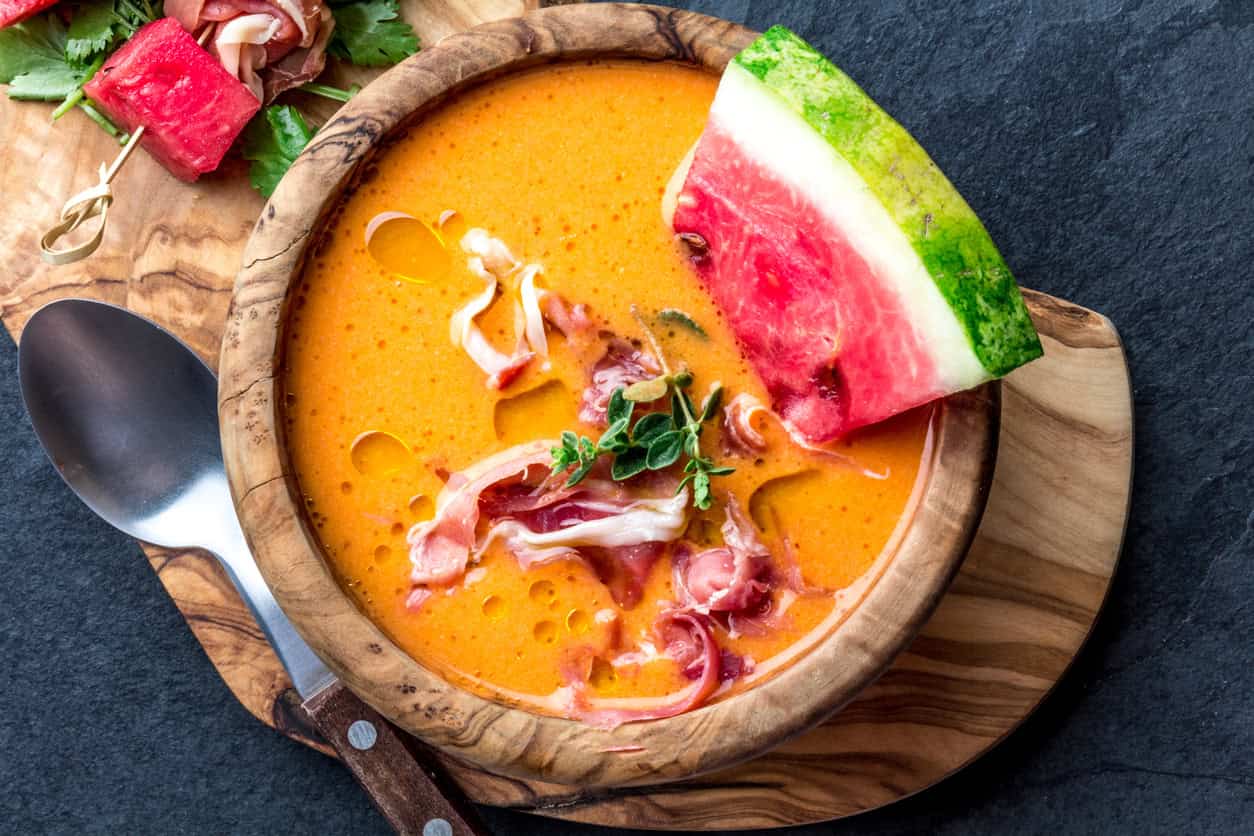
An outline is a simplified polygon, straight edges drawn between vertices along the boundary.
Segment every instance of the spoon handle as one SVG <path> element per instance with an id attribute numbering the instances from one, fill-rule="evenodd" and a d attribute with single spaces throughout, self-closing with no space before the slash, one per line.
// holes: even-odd
<path id="1" fill-rule="evenodd" d="M 479 817 L 473 806 L 430 753 L 416 739 L 407 741 L 400 732 L 341 683 L 336 681 L 304 702 L 304 709 L 326 739 L 331 744 L 396 832 L 405 836 L 490 836 L 490 832 Z"/>

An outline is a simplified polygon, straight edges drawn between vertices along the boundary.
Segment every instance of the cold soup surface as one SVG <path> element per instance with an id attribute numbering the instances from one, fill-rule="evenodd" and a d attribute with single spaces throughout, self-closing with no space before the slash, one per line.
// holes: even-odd
<path id="1" fill-rule="evenodd" d="M 703 128 L 718 78 L 680 65 L 622 61 L 555 65 L 512 75 L 466 93 L 424 118 L 379 157 L 374 170 L 343 204 L 303 277 L 285 338 L 286 439 L 311 522 L 340 581 L 369 616 L 408 654 L 453 682 L 495 698 L 603 722 L 598 707 L 613 706 L 610 723 L 720 698 L 770 674 L 830 625 L 849 601 L 843 594 L 875 563 L 909 508 L 927 443 L 930 407 L 856 432 L 824 451 L 802 447 L 764 407 L 768 396 L 691 268 L 692 249 L 676 241 L 658 209 L 667 180 Z M 613 386 L 664 376 L 663 362 L 672 373 L 690 372 L 689 392 L 698 412 L 714 384 L 722 384 L 722 402 L 701 426 L 700 455 L 732 473 L 711 476 L 709 508 L 699 508 L 691 481 L 676 495 L 687 453 L 668 466 L 615 482 L 606 455 L 577 486 L 565 487 L 572 470 L 550 476 L 551 452 L 565 430 L 597 442 Z M 668 395 L 636 405 L 633 417 L 672 410 Z"/>

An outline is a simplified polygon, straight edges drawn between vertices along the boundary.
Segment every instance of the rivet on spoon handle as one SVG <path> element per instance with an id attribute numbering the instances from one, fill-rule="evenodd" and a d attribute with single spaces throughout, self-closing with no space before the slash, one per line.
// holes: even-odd
<path id="1" fill-rule="evenodd" d="M 435 778 L 444 770 L 420 744 L 407 745 L 400 732 L 341 683 L 337 682 L 311 697 L 303 706 L 312 721 L 370 795 L 373 802 L 396 831 L 404 836 L 489 836 L 490 832 L 480 819 L 472 804 L 451 781 Z"/>

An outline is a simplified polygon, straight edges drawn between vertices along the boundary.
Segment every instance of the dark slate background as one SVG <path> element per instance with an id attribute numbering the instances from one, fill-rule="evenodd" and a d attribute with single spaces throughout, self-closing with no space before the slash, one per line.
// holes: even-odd
<path id="1" fill-rule="evenodd" d="M 1254 833 L 1254 667 L 1251 663 L 1254 535 L 1254 382 L 1251 378 L 1254 144 L 1254 0 L 1207 2 L 1012 0 L 849 0 L 779 3 L 711 0 L 693 6 L 761 28 L 784 21 L 842 65 L 923 142 L 985 221 L 1022 283 L 1103 311 L 1120 327 L 1131 359 L 1137 417 L 1136 483 L 1126 547 L 1109 603 L 1090 643 L 1055 694 L 1021 730 L 975 766 L 911 800 L 839 825 L 800 829 L 797 833 Z M 0 833 L 384 833 L 383 823 L 338 765 L 263 728 L 232 699 L 134 544 L 93 518 L 60 483 L 38 449 L 16 395 L 13 348 L 0 340 L 0 453 L 10 472 L 0 483 L 0 547 L 6 577 L 0 585 Z M 516 814 L 486 811 L 500 834 L 571 834 L 595 830 Z"/>

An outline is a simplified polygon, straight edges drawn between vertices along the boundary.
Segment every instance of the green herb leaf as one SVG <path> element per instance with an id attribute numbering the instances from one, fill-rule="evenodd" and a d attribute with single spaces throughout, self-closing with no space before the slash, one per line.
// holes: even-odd
<path id="1" fill-rule="evenodd" d="M 624 397 L 629 401 L 646 403 L 658 400 L 666 395 L 669 390 L 669 385 L 665 376 L 661 376 L 651 379 L 637 382 L 627 387 L 624 391 Z"/>
<path id="2" fill-rule="evenodd" d="M 75 10 L 69 27 L 65 49 L 65 56 L 69 61 L 86 65 L 96 54 L 110 51 L 117 33 L 114 25 L 121 23 L 115 13 L 113 0 L 96 0 L 96 2 L 80 4 Z"/>
<path id="3" fill-rule="evenodd" d="M 596 459 L 594 458 L 584 462 L 571 474 L 566 483 L 566 487 L 572 487 L 584 479 L 588 474 L 596 463 Z"/>
<path id="4" fill-rule="evenodd" d="M 723 390 L 721 384 L 716 384 L 712 389 L 702 405 L 701 413 L 698 419 L 699 423 L 704 423 L 712 418 L 717 414 L 722 402 Z"/>
<path id="5" fill-rule="evenodd" d="M 632 432 L 633 441 L 637 444 L 648 447 L 658 436 L 674 429 L 670 414 L 659 412 L 653 412 L 642 416 L 637 422 Z"/>
<path id="6" fill-rule="evenodd" d="M 621 387 L 612 391 L 607 408 L 607 420 L 611 427 L 622 421 L 629 420 L 634 410 L 634 403 L 625 397 L 625 390 Z"/>
<path id="7" fill-rule="evenodd" d="M 614 480 L 621 481 L 633 477 L 646 469 L 646 449 L 639 447 L 633 447 L 616 456 L 611 467 L 611 476 Z"/>
<path id="8" fill-rule="evenodd" d="M 609 453 L 614 454 L 620 454 L 632 446 L 628 436 L 626 419 L 622 419 L 610 427 L 596 443 L 595 454 Z"/>
<path id="9" fill-rule="evenodd" d="M 254 117 L 244 132 L 242 148 L 242 155 L 253 163 L 250 167 L 250 182 L 265 197 L 271 196 L 281 178 L 313 136 L 313 132 L 296 109 L 288 105 L 271 105 Z"/>
<path id="10" fill-rule="evenodd" d="M 686 313 L 681 310 L 673 308 L 661 309 L 658 316 L 661 321 L 679 325 L 687 329 L 703 339 L 708 339 L 708 334 L 701 326 Z"/>
<path id="11" fill-rule="evenodd" d="M 673 430 L 663 434 L 650 443 L 648 448 L 647 463 L 648 468 L 652 470 L 659 470 L 674 464 L 679 458 L 683 451 L 684 441 L 684 434 L 679 431 Z"/>
<path id="12" fill-rule="evenodd" d="M 710 490 L 710 481 L 709 476 L 704 470 L 698 470 L 694 475 L 693 482 L 694 496 L 693 500 L 695 506 L 701 510 L 707 510 L 711 507 L 712 501 Z"/>
<path id="13" fill-rule="evenodd" d="M 361 66 L 379 67 L 390 66 L 417 52 L 419 48 L 419 39 L 411 26 L 399 17 L 399 5 L 397 0 L 363 0 L 332 5 L 332 11 L 336 23 L 328 49 L 331 54 Z"/>
<path id="14" fill-rule="evenodd" d="M 733 468 L 716 465 L 712 459 L 701 455 L 700 440 L 704 422 L 717 414 L 722 401 L 722 386 L 716 384 L 704 400 L 699 414 L 685 389 L 693 383 L 692 373 L 686 369 L 672 375 L 663 359 L 661 364 L 668 374 L 613 391 L 607 408 L 608 426 L 596 444 L 569 431 L 562 433 L 561 446 L 552 448 L 554 473 L 574 468 L 566 484 L 573 487 L 589 473 L 601 455 L 612 455 L 611 477 L 616 480 L 626 480 L 647 469 L 660 470 L 676 464 L 682 456 L 687 456 L 677 494 L 692 483 L 694 505 L 703 510 L 711 506 L 710 477 L 733 472 Z M 669 393 L 670 412 L 650 412 L 639 418 L 632 429 L 630 423 L 636 403 L 662 400 Z M 654 338 L 632 307 L 656 352 L 660 351 Z"/>
<path id="15" fill-rule="evenodd" d="M 684 452 L 691 458 L 700 464 L 699 433 L 690 429 L 686 429 L 683 435 L 683 442 Z"/>
<path id="16" fill-rule="evenodd" d="M 673 392 L 671 396 L 671 415 L 673 423 L 677 427 L 683 427 L 687 425 L 688 421 L 687 415 L 684 413 L 682 404 L 679 398 L 678 392 Z"/>
<path id="17" fill-rule="evenodd" d="M 69 62 L 84 65 L 89 64 L 93 59 L 106 57 L 144 25 L 160 17 L 162 13 L 162 3 L 158 2 L 154 6 L 146 0 L 86 0 L 75 5 L 64 53 Z"/>
<path id="18" fill-rule="evenodd" d="M 70 65 L 65 56 L 67 30 L 55 14 L 46 14 L 0 30 L 0 83 L 9 84 L 8 96 L 15 99 L 53 101 L 62 100 L 76 91 L 84 79 L 84 70 Z"/>

